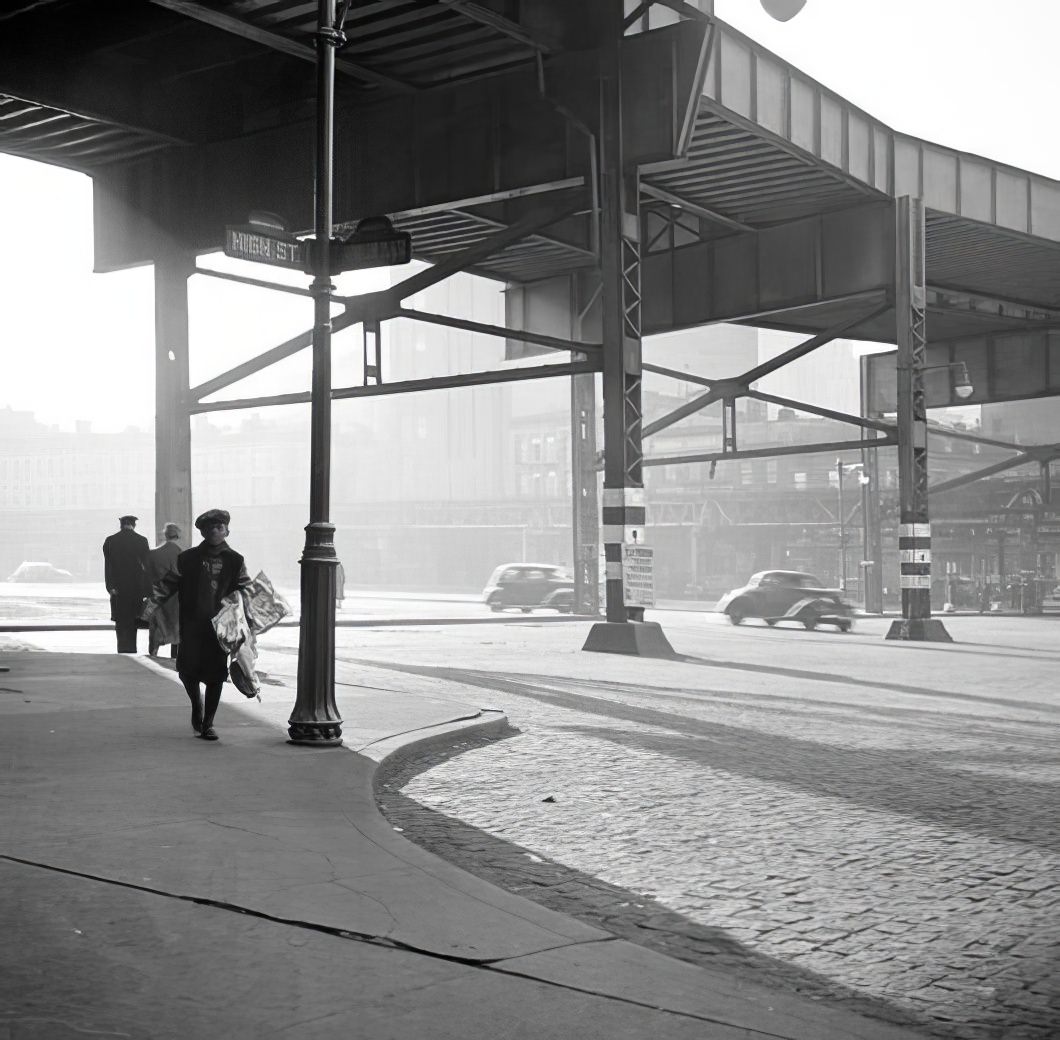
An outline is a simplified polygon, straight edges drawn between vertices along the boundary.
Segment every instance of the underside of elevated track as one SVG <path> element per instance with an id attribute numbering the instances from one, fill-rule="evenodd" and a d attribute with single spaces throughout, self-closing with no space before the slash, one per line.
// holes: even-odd
<path id="1" fill-rule="evenodd" d="M 510 285 L 507 327 L 488 327 L 462 316 L 414 314 L 415 318 L 493 334 L 550 357 L 529 367 L 387 384 L 367 361 L 362 385 L 328 388 L 335 399 L 546 376 L 571 378 L 576 428 L 591 429 L 597 373 L 604 389 L 604 442 L 599 456 L 591 436 L 576 447 L 575 539 L 582 604 L 592 607 L 598 544 L 607 556 L 607 623 L 625 625 L 644 616 L 623 566 L 630 546 L 645 542 L 644 440 L 686 415 L 720 401 L 728 426 L 721 458 L 739 458 L 734 401 L 758 395 L 755 381 L 838 337 L 897 345 L 874 383 L 887 404 L 850 417 L 852 447 L 869 437 L 900 450 L 903 635 L 916 638 L 931 617 L 926 408 L 1060 394 L 1060 182 L 911 137 L 885 125 L 714 17 L 709 1 L 377 0 L 349 5 L 335 59 L 334 220 L 340 238 L 365 217 L 387 215 L 430 268 L 387 290 L 341 300 L 333 331 L 360 325 L 367 337 L 389 319 L 414 316 L 405 303 L 416 291 L 462 270 Z M 0 12 L 0 150 L 87 173 L 93 180 L 97 271 L 154 264 L 156 285 L 157 513 L 190 523 L 190 416 L 214 409 L 310 400 L 311 391 L 248 400 L 223 393 L 247 376 L 312 345 L 312 330 L 196 387 L 188 382 L 188 283 L 200 254 L 222 247 L 225 227 L 243 225 L 254 210 L 282 214 L 291 234 L 304 238 L 314 230 L 318 15 L 321 5 L 291 0 L 22 0 Z M 650 425 L 641 420 L 642 336 L 722 321 L 803 333 L 805 342 L 746 372 L 718 374 L 704 356 L 699 397 Z M 975 389 L 959 396 L 956 373 L 965 373 Z M 602 509 L 597 506 L 595 471 L 604 469 Z"/>

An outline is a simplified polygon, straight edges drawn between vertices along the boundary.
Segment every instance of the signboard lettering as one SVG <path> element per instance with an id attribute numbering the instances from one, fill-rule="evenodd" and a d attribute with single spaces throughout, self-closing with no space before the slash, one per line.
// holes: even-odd
<path id="1" fill-rule="evenodd" d="M 625 606 L 640 607 L 654 607 L 654 565 L 653 548 L 638 544 L 623 544 L 622 549 L 623 588 Z"/>
<path id="2" fill-rule="evenodd" d="M 224 251 L 226 256 L 300 270 L 305 270 L 306 264 L 305 244 L 292 237 L 276 237 L 251 228 L 239 227 L 226 227 Z"/>

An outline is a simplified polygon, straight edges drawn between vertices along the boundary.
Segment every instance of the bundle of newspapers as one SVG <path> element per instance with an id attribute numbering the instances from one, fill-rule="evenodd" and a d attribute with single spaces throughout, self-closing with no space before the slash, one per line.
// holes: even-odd
<path id="1" fill-rule="evenodd" d="M 271 581 L 262 571 L 249 584 L 223 598 L 220 611 L 213 619 L 213 625 L 220 647 L 231 656 L 229 673 L 232 683 L 247 697 L 260 699 L 260 682 L 256 667 L 257 658 L 256 638 L 293 613 L 288 603 L 274 588 Z"/>

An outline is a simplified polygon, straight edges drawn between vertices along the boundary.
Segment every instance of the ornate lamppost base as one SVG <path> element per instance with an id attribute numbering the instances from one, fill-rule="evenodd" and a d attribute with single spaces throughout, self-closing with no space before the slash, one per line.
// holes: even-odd
<path id="1" fill-rule="evenodd" d="M 289 743 L 294 745 L 316 747 L 333 747 L 342 745 L 341 726 L 337 723 L 299 723 L 288 725 Z"/>
<path id="2" fill-rule="evenodd" d="M 297 699 L 288 723 L 289 743 L 318 748 L 342 745 L 341 727 L 342 721 L 335 700 L 334 686 L 336 573 L 338 565 L 334 544 L 334 526 L 327 522 L 312 522 L 306 528 L 306 544 L 301 563 L 301 615 L 299 649 Z"/>

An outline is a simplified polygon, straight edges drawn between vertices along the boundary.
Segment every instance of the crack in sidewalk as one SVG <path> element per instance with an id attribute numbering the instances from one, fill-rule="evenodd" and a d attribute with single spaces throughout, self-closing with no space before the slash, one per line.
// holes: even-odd
<path id="1" fill-rule="evenodd" d="M 569 941 L 514 957 L 494 958 L 475 958 L 443 953 L 394 939 L 308 921 L 280 917 L 220 900 L 164 891 L 156 888 L 0 853 L 0 861 L 38 869 L 191 904 L 227 911 L 285 926 L 307 930 L 367 945 L 408 953 L 510 977 L 523 979 L 554 988 L 712 1024 L 745 1030 L 750 1040 L 760 1036 L 764 1040 L 789 1040 L 786 1035 L 750 1028 L 735 1022 L 698 1013 L 667 1008 L 657 1003 L 622 996 L 568 983 L 558 982 L 504 966 L 507 962 L 558 950 L 607 944 L 621 941 L 617 936 L 579 941 Z"/>

